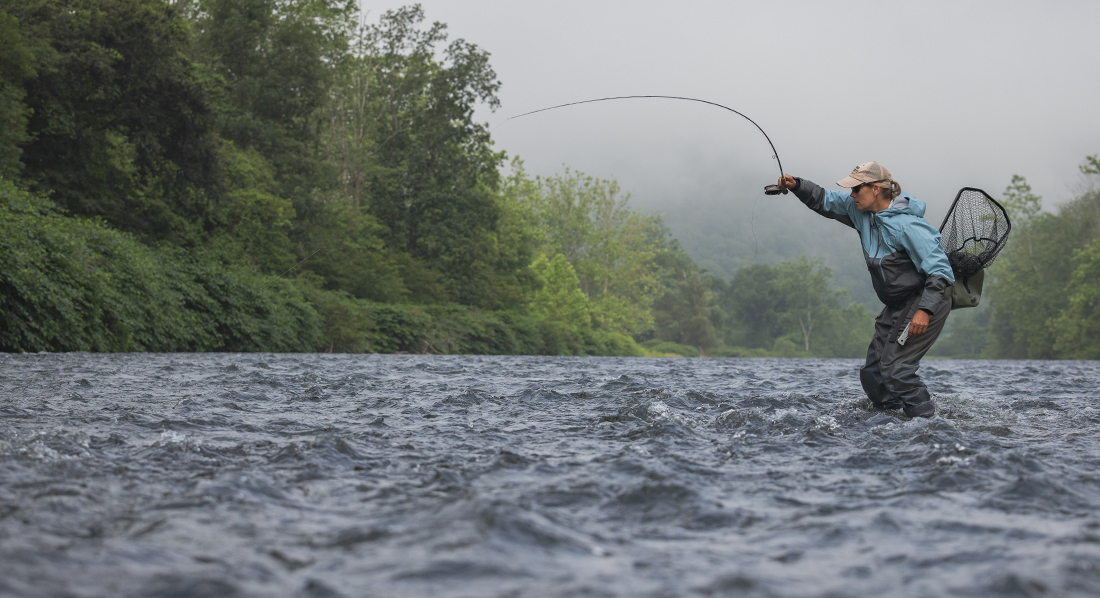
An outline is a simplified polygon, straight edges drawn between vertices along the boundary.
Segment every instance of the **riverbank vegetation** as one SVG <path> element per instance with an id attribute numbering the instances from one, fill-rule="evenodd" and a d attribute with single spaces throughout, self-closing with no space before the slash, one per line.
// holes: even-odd
<path id="1" fill-rule="evenodd" d="M 1100 359 L 1100 185 L 1100 157 L 1090 156 L 1080 167 L 1082 179 L 1076 198 L 1052 211 L 1043 211 L 1042 198 L 1035 194 L 1023 176 L 1015 176 L 1004 193 L 1004 203 L 1012 218 L 1013 228 L 1008 246 L 990 269 L 991 282 L 987 282 L 988 307 L 968 313 L 958 312 L 960 316 L 952 333 L 962 341 L 944 344 L 951 356 L 1027 359 Z"/>
<path id="2" fill-rule="evenodd" d="M 427 20 L 418 5 L 386 13 L 372 22 L 345 0 L 0 0 L 0 351 L 311 351 L 602 355 L 862 356 L 874 314 L 831 285 L 832 273 L 820 261 L 804 258 L 742 268 L 728 280 L 709 275 L 680 247 L 658 215 L 634 211 L 618 184 L 568 169 L 549 177 L 530 176 L 520 160 L 495 149 L 486 124 L 474 122 L 475 107 L 497 107 L 500 84 L 485 51 Z M 1068 294 L 1040 311 L 1053 326 L 1040 325 L 1021 307 L 1032 299 L 1005 292 L 976 325 L 1000 331 L 977 351 L 1045 356 L 1088 355 L 1095 338 L 1070 324 L 1075 317 L 1096 320 L 1095 275 L 1099 258 L 1074 245 L 1065 261 L 1057 282 Z M 1057 216 L 1034 214 L 998 266 L 994 288 L 1008 288 L 1032 266 L 1015 247 L 1036 247 L 1065 237 Z"/>

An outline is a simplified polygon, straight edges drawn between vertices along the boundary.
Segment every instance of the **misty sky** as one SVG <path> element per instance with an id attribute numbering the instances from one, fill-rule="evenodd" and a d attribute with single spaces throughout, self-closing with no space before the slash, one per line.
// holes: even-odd
<path id="1" fill-rule="evenodd" d="M 936 226 L 960 186 L 981 187 L 998 197 L 1014 173 L 1024 174 L 1049 205 L 1069 199 L 1080 180 L 1076 166 L 1088 155 L 1100 152 L 1100 2 L 830 2 L 425 0 L 427 19 L 447 23 L 452 39 L 462 37 L 491 53 L 491 63 L 502 82 L 500 111 L 480 111 L 478 119 L 496 125 L 509 116 L 550 105 L 610 95 L 653 94 L 692 96 L 724 104 L 748 114 L 770 134 L 786 171 L 832 187 L 858 163 L 875 159 L 890 169 L 903 188 L 929 204 L 929 218 Z M 567 108 L 508 122 L 493 131 L 498 148 L 523 158 L 534 174 L 554 174 L 565 164 L 592 175 L 619 180 L 640 207 L 672 214 L 688 205 L 757 201 L 766 218 L 782 219 L 788 210 L 803 209 L 787 196 L 768 206 L 760 190 L 780 174 L 765 139 L 746 120 L 710 106 L 659 100 L 635 100 Z M 361 1 L 371 17 L 408 3 Z"/>

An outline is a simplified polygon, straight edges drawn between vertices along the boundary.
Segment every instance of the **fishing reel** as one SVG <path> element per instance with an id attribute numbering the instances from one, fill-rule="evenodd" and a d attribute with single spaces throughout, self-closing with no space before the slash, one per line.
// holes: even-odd
<path id="1" fill-rule="evenodd" d="M 765 187 L 765 195 L 772 195 L 787 194 L 788 190 L 781 187 L 777 184 L 773 185 L 769 185 Z"/>

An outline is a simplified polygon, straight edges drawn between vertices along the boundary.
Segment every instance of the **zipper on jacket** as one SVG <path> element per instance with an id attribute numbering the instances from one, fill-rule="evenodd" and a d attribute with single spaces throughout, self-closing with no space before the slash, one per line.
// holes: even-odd
<path id="1" fill-rule="evenodd" d="M 872 214 L 872 225 L 876 232 L 878 237 L 879 245 L 878 252 L 881 252 L 885 245 L 884 239 L 879 226 L 877 214 Z M 882 261 L 885 257 L 885 253 L 882 257 L 878 258 L 878 266 L 880 273 L 880 277 L 885 288 L 887 284 L 884 271 L 882 267 Z"/>

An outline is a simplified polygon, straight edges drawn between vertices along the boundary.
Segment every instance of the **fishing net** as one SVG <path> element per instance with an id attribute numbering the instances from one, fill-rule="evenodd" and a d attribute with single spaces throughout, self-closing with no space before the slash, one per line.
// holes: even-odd
<path id="1" fill-rule="evenodd" d="M 1006 210 L 983 190 L 972 188 L 963 188 L 958 193 L 940 229 L 942 246 L 950 262 L 956 277 L 969 278 L 990 265 L 1006 243 L 1011 226 Z"/>

